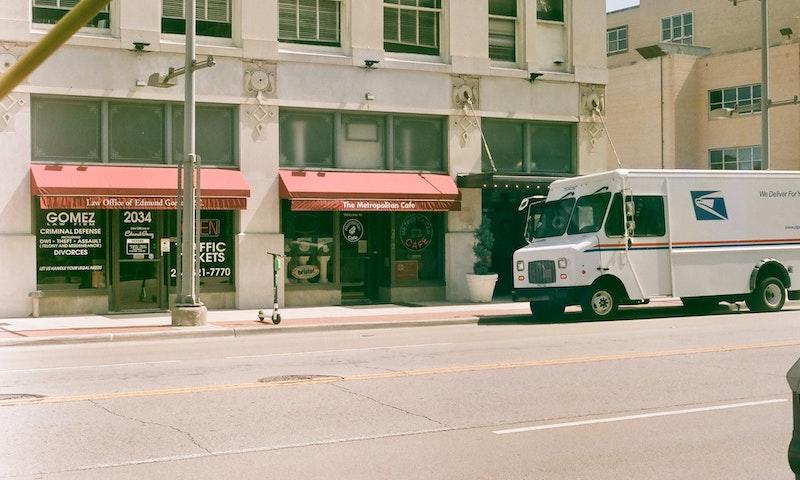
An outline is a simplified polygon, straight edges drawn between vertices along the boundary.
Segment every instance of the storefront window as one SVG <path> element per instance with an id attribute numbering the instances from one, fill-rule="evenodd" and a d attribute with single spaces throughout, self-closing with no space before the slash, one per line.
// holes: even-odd
<path id="1" fill-rule="evenodd" d="M 395 148 L 393 170 L 418 170 L 439 171 L 443 170 L 443 128 L 441 119 L 435 118 L 403 117 L 395 117 L 394 134 L 394 142 Z"/>
<path id="2" fill-rule="evenodd" d="M 369 115 L 342 115 L 342 137 L 340 141 L 341 152 L 339 162 L 340 168 L 359 169 L 383 169 L 385 165 L 385 116 Z"/>
<path id="3" fill-rule="evenodd" d="M 303 112 L 288 112 L 282 111 L 280 115 L 280 161 L 281 165 L 320 167 L 334 167 L 334 145 L 333 141 L 334 125 L 333 113 Z"/>
<path id="4" fill-rule="evenodd" d="M 498 173 L 566 174 L 575 172 L 576 133 L 575 124 L 568 123 L 515 121 L 485 118 L 482 122 L 483 131 Z M 482 170 L 489 173 L 492 169 L 487 155 L 484 149 L 482 156 Z"/>
<path id="5" fill-rule="evenodd" d="M 77 101 L 57 99 L 34 99 L 32 111 L 32 143 L 34 160 L 47 161 L 99 162 L 101 158 L 100 141 L 100 101 Z"/>
<path id="6" fill-rule="evenodd" d="M 334 281 L 335 250 L 334 245 L 334 212 L 291 212 L 288 203 L 282 203 L 282 216 L 284 239 L 285 266 L 287 282 L 291 284 L 330 283 Z"/>
<path id="7" fill-rule="evenodd" d="M 216 289 L 234 286 L 234 271 L 235 262 L 234 249 L 234 212 L 221 210 L 201 210 L 200 229 L 200 249 L 199 264 L 201 289 Z M 166 218 L 166 230 L 174 240 L 177 236 L 176 212 L 170 211 Z M 176 284 L 176 269 L 177 255 L 170 251 L 170 284 L 173 288 Z"/>
<path id="8" fill-rule="evenodd" d="M 235 165 L 234 154 L 234 109 L 223 107 L 197 106 L 196 111 L 196 152 L 200 157 L 202 166 L 231 166 Z M 183 154 L 183 130 L 184 126 L 183 109 L 180 105 L 172 108 L 173 164 L 181 161 Z"/>
<path id="9" fill-rule="evenodd" d="M 32 101 L 32 156 L 35 161 L 54 162 L 153 164 L 176 164 L 182 162 L 183 138 L 183 124 L 182 105 L 162 102 L 114 101 L 95 99 L 76 99 L 51 96 L 33 96 Z M 219 105 L 198 105 L 196 127 L 196 151 L 201 157 L 202 164 L 232 166 L 236 164 L 236 126 L 238 122 L 236 107 Z M 172 145 L 167 144 L 172 138 Z"/>
<path id="10" fill-rule="evenodd" d="M 164 123 L 163 105 L 153 104 L 119 103 L 110 105 L 110 162 L 139 163 L 164 163 L 164 143 L 163 139 Z"/>
<path id="11" fill-rule="evenodd" d="M 445 123 L 443 117 L 428 115 L 351 114 L 338 112 L 281 109 L 280 114 L 280 165 L 288 167 L 304 167 L 378 170 L 445 171 Z"/>
<path id="12" fill-rule="evenodd" d="M 443 214 L 437 213 L 397 213 L 395 220 L 395 254 L 393 274 L 395 283 L 411 282 L 419 280 L 441 280 L 443 264 L 443 245 L 442 226 Z"/>
<path id="13" fill-rule="evenodd" d="M 107 240 L 106 231 L 107 227 L 106 212 L 101 210 L 38 210 L 36 222 L 37 244 L 37 282 L 40 289 L 90 289 L 105 288 L 107 284 L 107 267 L 106 254 Z"/>

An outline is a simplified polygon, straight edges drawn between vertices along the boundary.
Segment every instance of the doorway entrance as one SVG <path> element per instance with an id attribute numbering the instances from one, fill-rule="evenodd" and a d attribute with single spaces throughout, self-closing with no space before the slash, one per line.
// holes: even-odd
<path id="1" fill-rule="evenodd" d="M 160 211 L 140 210 L 116 210 L 111 213 L 112 236 L 112 295 L 111 310 L 123 312 L 128 311 L 154 311 L 165 310 L 168 306 L 168 288 L 166 282 L 165 266 L 169 263 L 161 251 L 161 239 L 167 237 L 165 230 L 165 213 Z"/>
<path id="2" fill-rule="evenodd" d="M 340 219 L 340 233 L 341 237 L 340 260 L 342 299 L 343 304 L 373 303 L 379 300 L 380 287 L 388 278 L 390 243 L 390 217 L 388 213 L 343 212 Z"/>

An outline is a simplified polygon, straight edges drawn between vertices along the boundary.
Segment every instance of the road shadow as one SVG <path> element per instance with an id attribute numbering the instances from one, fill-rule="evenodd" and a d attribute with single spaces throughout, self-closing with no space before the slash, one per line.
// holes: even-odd
<path id="1" fill-rule="evenodd" d="M 726 304 L 722 304 L 711 312 L 701 314 L 690 310 L 683 306 L 647 306 L 621 307 L 617 315 L 612 321 L 640 320 L 665 318 L 721 315 L 738 313 L 745 314 L 750 312 L 745 309 L 737 310 L 735 306 L 731 307 Z M 536 317 L 530 314 L 524 315 L 501 315 L 495 316 L 489 315 L 481 316 L 477 325 L 525 325 L 586 323 L 596 321 L 579 311 L 567 311 L 562 316 L 544 317 Z"/>

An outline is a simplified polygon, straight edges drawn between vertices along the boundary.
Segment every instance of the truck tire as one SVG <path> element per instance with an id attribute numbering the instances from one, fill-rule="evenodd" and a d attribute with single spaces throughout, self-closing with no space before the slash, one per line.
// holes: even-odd
<path id="1" fill-rule="evenodd" d="M 751 312 L 773 312 L 781 310 L 786 300 L 786 292 L 785 287 L 782 281 L 775 277 L 767 277 L 760 282 L 752 293 L 744 300 Z"/>
<path id="2" fill-rule="evenodd" d="M 697 314 L 709 313 L 715 310 L 719 304 L 719 300 L 714 298 L 694 297 L 681 297 L 681 300 L 685 308 L 691 313 L 699 313 Z"/>
<path id="3" fill-rule="evenodd" d="M 565 305 L 549 302 L 536 302 L 532 301 L 530 304 L 531 311 L 534 318 L 539 319 L 558 318 L 562 316 L 565 309 Z"/>
<path id="4" fill-rule="evenodd" d="M 588 293 L 581 305 L 582 312 L 594 320 L 607 320 L 615 317 L 619 307 L 619 298 L 612 286 L 601 284 L 594 285 L 589 289 Z"/>

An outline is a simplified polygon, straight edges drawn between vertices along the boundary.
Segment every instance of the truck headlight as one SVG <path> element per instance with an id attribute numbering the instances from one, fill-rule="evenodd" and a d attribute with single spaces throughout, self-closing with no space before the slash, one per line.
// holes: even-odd
<path id="1" fill-rule="evenodd" d="M 516 270 L 519 271 L 523 271 L 525 266 L 525 265 L 524 261 L 520 260 L 519 259 L 516 263 Z"/>
<path id="2" fill-rule="evenodd" d="M 559 258 L 558 257 L 557 262 L 558 268 L 562 269 L 566 269 L 568 264 L 567 258 L 563 257 Z"/>

